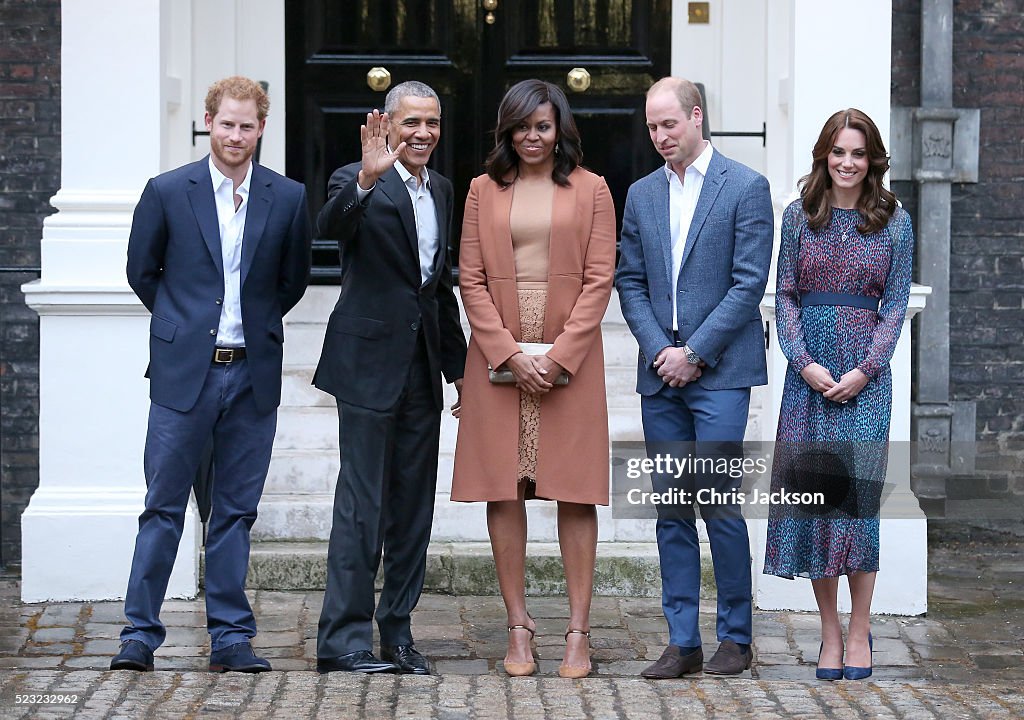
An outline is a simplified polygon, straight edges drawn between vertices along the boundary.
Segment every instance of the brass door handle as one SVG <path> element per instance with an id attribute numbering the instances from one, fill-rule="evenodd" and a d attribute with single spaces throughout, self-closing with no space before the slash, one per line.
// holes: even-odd
<path id="1" fill-rule="evenodd" d="M 367 73 L 367 85 L 373 90 L 377 92 L 381 92 L 388 89 L 391 83 L 391 74 L 386 68 L 377 66 L 371 68 Z"/>
<path id="2" fill-rule="evenodd" d="M 498 0 L 482 0 L 482 8 L 487 11 L 485 18 L 485 22 L 490 25 L 495 24 L 496 17 L 493 11 L 497 9 L 498 5 Z"/>
<path id="3" fill-rule="evenodd" d="M 570 70 L 567 75 L 567 84 L 570 89 L 575 92 L 585 92 L 591 85 L 591 76 L 585 68 L 578 67 Z"/>

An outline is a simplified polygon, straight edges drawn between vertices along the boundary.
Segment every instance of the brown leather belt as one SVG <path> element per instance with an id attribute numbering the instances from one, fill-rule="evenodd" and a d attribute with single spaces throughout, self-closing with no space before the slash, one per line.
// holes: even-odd
<path id="1" fill-rule="evenodd" d="M 246 351 L 244 347 L 238 348 L 221 348 L 219 347 L 214 349 L 212 362 L 219 364 L 226 364 L 246 358 Z"/>

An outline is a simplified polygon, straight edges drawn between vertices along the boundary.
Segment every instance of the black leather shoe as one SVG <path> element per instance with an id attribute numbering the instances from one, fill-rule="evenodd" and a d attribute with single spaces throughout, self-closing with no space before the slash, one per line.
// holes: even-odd
<path id="1" fill-rule="evenodd" d="M 703 665 L 703 652 L 701 647 L 686 655 L 680 654 L 680 647 L 670 644 L 665 650 L 659 660 L 641 672 L 642 677 L 650 679 L 666 679 L 679 678 L 686 674 L 701 672 Z"/>
<path id="2" fill-rule="evenodd" d="M 382 646 L 381 651 L 382 660 L 393 662 L 403 674 L 430 675 L 428 659 L 415 649 L 413 645 L 408 645 Z"/>
<path id="3" fill-rule="evenodd" d="M 362 650 L 331 658 L 317 658 L 317 672 L 321 674 L 332 672 L 394 673 L 399 672 L 399 668 L 396 664 L 378 659 L 369 650 Z"/>
<path id="4" fill-rule="evenodd" d="M 244 641 L 210 653 L 209 672 L 232 672 L 255 673 L 270 671 L 272 667 L 268 661 L 255 655 L 249 642 Z"/>
<path id="5" fill-rule="evenodd" d="M 110 664 L 110 670 L 131 670 L 145 672 L 154 670 L 153 652 L 143 642 L 136 640 L 128 640 L 120 644 L 120 651 L 112 660 Z"/>
<path id="6" fill-rule="evenodd" d="M 751 667 L 752 651 L 748 648 L 745 652 L 739 645 L 730 639 L 723 640 L 718 649 L 706 666 L 705 671 L 710 674 L 729 675 L 736 675 Z"/>

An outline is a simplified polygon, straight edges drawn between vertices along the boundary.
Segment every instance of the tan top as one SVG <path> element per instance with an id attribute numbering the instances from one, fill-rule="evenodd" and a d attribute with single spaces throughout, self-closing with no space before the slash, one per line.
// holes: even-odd
<path id="1" fill-rule="evenodd" d="M 510 214 L 510 227 L 517 283 L 546 283 L 548 279 L 549 249 L 552 212 L 555 184 L 549 177 L 541 180 L 517 180 L 513 186 L 513 196 Z"/>

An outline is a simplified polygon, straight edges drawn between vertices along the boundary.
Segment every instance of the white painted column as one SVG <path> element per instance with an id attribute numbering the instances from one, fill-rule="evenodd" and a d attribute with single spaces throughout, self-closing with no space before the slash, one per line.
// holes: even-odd
<path id="1" fill-rule="evenodd" d="M 142 459 L 148 409 L 148 382 L 143 377 L 148 359 L 148 314 L 127 285 L 125 274 L 126 249 L 133 208 L 148 178 L 178 163 L 169 155 L 165 133 L 181 100 L 180 83 L 167 79 L 167 66 L 175 61 L 173 41 L 189 43 L 189 37 L 171 38 L 168 19 L 173 16 L 170 0 L 76 0 L 62 5 L 62 185 L 51 202 L 58 211 L 43 223 L 41 280 L 22 286 L 29 305 L 40 314 L 40 484 L 22 518 L 23 536 L 22 597 L 24 601 L 113 599 L 124 597 L 145 490 Z M 168 590 L 168 597 L 194 596 L 197 589 L 199 525 L 194 505 L 190 505 L 177 561 Z"/>

